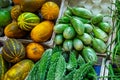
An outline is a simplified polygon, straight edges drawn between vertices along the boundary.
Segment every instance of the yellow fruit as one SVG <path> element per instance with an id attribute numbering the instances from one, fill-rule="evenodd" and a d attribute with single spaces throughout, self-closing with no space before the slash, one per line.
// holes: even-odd
<path id="1" fill-rule="evenodd" d="M 59 6 L 55 3 L 50 1 L 48 2 L 47 2 L 43 4 L 41 9 L 41 13 L 44 19 L 51 20 L 57 19 L 57 18 L 59 14 Z"/>
<path id="2" fill-rule="evenodd" d="M 41 45 L 37 43 L 33 42 L 34 43 L 30 43 L 26 46 L 26 50 L 27 56 L 28 58 L 34 61 L 36 61 L 40 59 L 44 51 L 44 47 Z"/>
<path id="3" fill-rule="evenodd" d="M 32 40 L 36 42 L 44 42 L 48 40 L 51 36 L 53 31 L 54 23 L 50 21 L 44 21 L 42 22 L 33 28 L 30 34 Z"/>

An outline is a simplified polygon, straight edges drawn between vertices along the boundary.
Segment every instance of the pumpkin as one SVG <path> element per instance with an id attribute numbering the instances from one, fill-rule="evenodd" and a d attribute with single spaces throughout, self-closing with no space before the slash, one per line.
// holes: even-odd
<path id="1" fill-rule="evenodd" d="M 4 59 L 9 62 L 14 63 L 18 62 L 25 58 L 25 49 L 22 43 L 15 39 L 9 39 L 5 41 L 3 46 L 2 51 L 3 53 L 2 54 Z"/>
<path id="2" fill-rule="evenodd" d="M 32 28 L 36 26 L 38 23 L 39 25 L 40 19 L 36 14 L 29 12 L 25 12 L 23 13 L 20 15 L 19 15 L 18 19 L 18 23 L 19 27 L 23 30 L 29 31 L 33 29 Z"/>
<path id="3" fill-rule="evenodd" d="M 15 5 L 21 4 L 20 3 L 21 0 L 12 0 Z"/>
<path id="4" fill-rule="evenodd" d="M 4 27 L 10 23 L 11 23 L 12 20 L 11 17 L 10 11 L 6 9 L 0 9 L 0 27 Z"/>
<path id="5" fill-rule="evenodd" d="M 7 65 L 4 59 L 3 58 L 2 54 L 0 54 L 0 80 L 3 80 L 4 79 L 4 75 L 7 70 Z"/>
<path id="6" fill-rule="evenodd" d="M 12 66 L 9 70 L 5 73 L 4 80 L 25 80 L 26 77 L 30 71 L 33 67 L 34 66 L 34 62 L 28 59 L 25 59 L 21 61 Z"/>
<path id="7" fill-rule="evenodd" d="M 53 31 L 54 23 L 50 21 L 44 21 L 42 22 L 33 28 L 30 34 L 32 40 L 36 42 L 44 42 L 48 40 L 51 36 Z"/>
<path id="8" fill-rule="evenodd" d="M 41 8 L 41 13 L 44 19 L 51 20 L 57 19 L 57 18 L 59 14 L 59 6 L 54 2 L 49 1 L 49 2 L 44 3 Z"/>
<path id="9" fill-rule="evenodd" d="M 21 1 L 20 5 L 23 11 L 26 12 L 34 12 L 38 10 L 46 0 L 21 0 Z"/>
<path id="10" fill-rule="evenodd" d="M 17 22 L 16 23 L 15 21 L 11 23 L 5 27 L 4 32 L 5 36 L 9 37 L 10 38 L 22 38 L 24 35 L 25 37 L 26 31 L 21 30 L 18 25 Z"/>
<path id="11" fill-rule="evenodd" d="M 26 47 L 27 58 L 28 58 L 34 61 L 38 61 L 41 57 L 44 51 L 44 47 L 41 45 L 37 43 L 33 42 L 31 43 L 29 43 Z"/>
<path id="12" fill-rule="evenodd" d="M 21 5 L 16 5 L 12 7 L 11 12 L 11 16 L 13 20 L 17 20 L 18 16 L 22 13 L 20 6 Z"/>

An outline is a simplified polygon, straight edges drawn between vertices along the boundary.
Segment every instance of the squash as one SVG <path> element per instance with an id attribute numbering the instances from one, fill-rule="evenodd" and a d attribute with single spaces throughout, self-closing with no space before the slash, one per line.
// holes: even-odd
<path id="1" fill-rule="evenodd" d="M 38 10 L 43 4 L 46 0 L 21 0 L 20 7 L 21 5 L 22 11 L 27 12 L 34 12 Z"/>
<path id="2" fill-rule="evenodd" d="M 24 80 L 32 68 L 33 68 L 34 64 L 31 60 L 27 59 L 23 60 L 19 62 L 14 65 L 5 73 L 4 80 Z"/>
<path id="3" fill-rule="evenodd" d="M 40 19 L 36 14 L 29 12 L 25 12 L 23 13 L 20 15 L 19 14 L 18 20 L 18 24 L 19 26 L 22 30 L 31 31 L 33 27 L 35 27 L 38 23 L 39 25 Z"/>
<path id="4" fill-rule="evenodd" d="M 0 27 L 4 27 L 10 23 L 11 23 L 12 19 L 11 18 L 10 11 L 6 9 L 0 9 Z"/>
<path id="5" fill-rule="evenodd" d="M 54 2 L 49 1 L 49 2 L 44 3 L 41 8 L 41 10 L 40 10 L 42 15 L 44 19 L 51 20 L 57 19 L 57 18 L 59 14 L 59 6 Z"/>
<path id="6" fill-rule="evenodd" d="M 12 7 L 11 12 L 11 16 L 13 20 L 17 20 L 18 16 L 22 13 L 20 6 L 21 5 L 16 5 Z"/>
<path id="7" fill-rule="evenodd" d="M 5 27 L 4 32 L 5 36 L 9 37 L 10 38 L 22 38 L 24 35 L 25 37 L 26 31 L 21 30 L 18 25 L 17 22 L 16 23 L 15 21 L 11 23 Z"/>
<path id="8" fill-rule="evenodd" d="M 38 61 L 41 57 L 44 51 L 44 47 L 41 45 L 37 43 L 33 42 L 31 43 L 29 43 L 26 47 L 27 58 L 28 58 L 34 61 Z"/>
<path id="9" fill-rule="evenodd" d="M 30 34 L 32 40 L 36 42 L 44 42 L 48 40 L 48 38 L 49 40 L 51 36 L 53 31 L 54 23 L 51 21 L 44 21 L 42 22 L 33 28 Z"/>
<path id="10" fill-rule="evenodd" d="M 18 62 L 25 58 L 25 49 L 22 43 L 15 39 L 9 39 L 5 41 L 2 49 L 3 54 L 2 54 L 4 59 L 9 62 L 14 63 Z"/>
<path id="11" fill-rule="evenodd" d="M 0 8 L 4 8 L 10 6 L 10 0 L 0 0 Z"/>
<path id="12" fill-rule="evenodd" d="M 4 75 L 7 70 L 7 66 L 6 62 L 3 58 L 2 54 L 0 54 L 0 80 L 3 80 L 4 79 Z"/>
<path id="13" fill-rule="evenodd" d="M 20 4 L 20 1 L 22 0 L 12 0 L 12 2 L 16 5 Z"/>

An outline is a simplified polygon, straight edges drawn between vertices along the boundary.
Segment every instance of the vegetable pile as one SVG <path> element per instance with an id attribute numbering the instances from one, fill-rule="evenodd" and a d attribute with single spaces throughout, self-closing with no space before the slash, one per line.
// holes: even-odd
<path id="1" fill-rule="evenodd" d="M 57 24 L 54 27 L 55 37 L 54 39 L 55 45 L 59 45 L 63 47 L 64 51 L 70 51 L 74 49 L 78 51 L 82 52 L 82 50 L 86 49 L 86 47 L 92 48 L 93 49 L 92 51 L 99 53 L 106 53 L 107 51 L 108 45 L 107 47 L 107 42 L 109 38 L 110 32 L 111 34 L 112 26 L 111 27 L 110 23 L 106 22 L 103 20 L 105 16 L 104 15 L 99 13 L 99 14 L 94 15 L 88 10 L 84 8 L 78 7 L 68 7 L 66 11 L 65 11 L 63 16 L 59 19 Z"/>

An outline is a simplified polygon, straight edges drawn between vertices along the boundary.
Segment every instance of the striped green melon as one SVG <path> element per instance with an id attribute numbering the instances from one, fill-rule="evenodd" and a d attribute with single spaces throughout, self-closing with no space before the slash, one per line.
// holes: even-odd
<path id="1" fill-rule="evenodd" d="M 29 12 L 25 12 L 23 13 L 20 15 L 19 14 L 18 20 L 18 24 L 19 26 L 22 30 L 31 31 L 33 27 L 35 27 L 38 23 L 39 25 L 40 19 L 36 14 Z"/>
<path id="2" fill-rule="evenodd" d="M 14 63 L 18 62 L 25 58 L 25 49 L 22 43 L 15 39 L 10 39 L 6 40 L 3 46 L 2 50 L 3 54 L 2 52 L 3 56 L 3 58 L 7 61 L 13 63 Z"/>
<path id="3" fill-rule="evenodd" d="M 2 54 L 0 54 L 0 80 L 3 80 L 4 78 L 4 76 L 7 70 L 7 65 L 5 61 L 2 56 Z"/>

